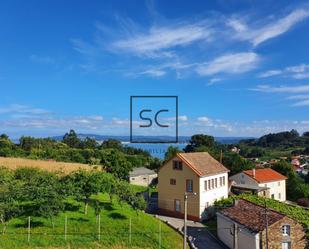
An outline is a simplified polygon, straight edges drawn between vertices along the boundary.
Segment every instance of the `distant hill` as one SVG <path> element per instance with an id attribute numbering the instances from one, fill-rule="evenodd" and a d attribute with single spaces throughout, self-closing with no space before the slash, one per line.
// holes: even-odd
<path id="1" fill-rule="evenodd" d="M 92 138 L 98 141 L 104 141 L 110 139 L 114 139 L 118 140 L 122 142 L 130 142 L 130 136 L 122 136 L 108 135 L 88 134 L 78 134 L 78 138 L 84 139 L 87 137 Z M 150 140 L 160 142 L 169 140 L 171 141 L 175 139 L 174 137 L 170 136 L 136 136 L 135 139 L 142 142 L 145 142 Z M 235 144 L 239 142 L 241 140 L 249 139 L 252 137 L 215 137 L 215 140 L 223 144 Z M 189 136 L 179 136 L 178 139 L 179 143 L 188 143 L 191 137 Z M 57 136 L 51 137 L 57 141 L 61 141 L 63 137 L 63 135 L 61 136 Z"/>

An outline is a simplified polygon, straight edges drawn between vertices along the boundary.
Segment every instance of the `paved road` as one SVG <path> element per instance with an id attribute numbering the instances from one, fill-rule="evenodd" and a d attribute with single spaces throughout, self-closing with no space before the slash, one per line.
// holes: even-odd
<path id="1" fill-rule="evenodd" d="M 198 249 L 227 249 L 227 247 L 226 247 L 220 243 L 217 239 L 212 236 L 202 224 L 198 222 L 188 221 L 187 230 L 187 234 L 193 238 L 194 244 Z M 183 219 L 181 219 L 170 217 L 158 215 L 157 217 L 163 221 L 168 222 L 172 226 L 177 229 L 183 230 Z"/>

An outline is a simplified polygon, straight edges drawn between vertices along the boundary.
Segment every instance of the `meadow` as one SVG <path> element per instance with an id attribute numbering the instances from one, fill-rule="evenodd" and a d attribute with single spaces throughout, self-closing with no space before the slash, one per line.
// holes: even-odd
<path id="1" fill-rule="evenodd" d="M 88 164 L 60 162 L 51 160 L 37 160 L 21 158 L 4 157 L 0 157 L 0 166 L 3 166 L 9 169 L 15 170 L 16 169 L 21 167 L 36 168 L 50 172 L 54 172 L 66 174 L 82 169 L 87 171 L 95 168 L 94 166 L 90 167 Z"/>
<path id="2" fill-rule="evenodd" d="M 53 219 L 53 225 L 49 219 L 38 217 L 31 217 L 31 229 L 30 238 L 28 243 L 28 218 L 26 215 L 22 217 L 14 218 L 10 221 L 4 234 L 0 235 L 0 248 L 8 249 L 21 248 L 110 248 L 118 249 L 136 248 L 181 248 L 182 244 L 182 237 L 170 227 L 163 223 L 161 223 L 154 217 L 141 211 L 134 210 L 129 204 L 119 202 L 115 198 L 111 204 L 108 194 L 99 194 L 91 197 L 92 200 L 99 200 L 103 208 L 100 215 L 100 241 L 99 238 L 99 223 L 94 208 L 90 205 L 87 216 L 84 213 L 84 204 L 71 199 L 65 200 L 66 209 Z M 67 219 L 67 234 L 65 239 L 65 220 Z"/>

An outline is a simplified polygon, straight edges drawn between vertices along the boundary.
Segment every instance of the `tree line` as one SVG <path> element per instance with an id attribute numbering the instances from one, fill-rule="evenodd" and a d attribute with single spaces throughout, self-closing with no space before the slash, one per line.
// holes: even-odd
<path id="1" fill-rule="evenodd" d="M 66 133 L 61 141 L 57 141 L 51 138 L 36 138 L 28 136 L 23 136 L 19 139 L 19 143 L 15 144 L 10 140 L 8 136 L 4 134 L 0 135 L 0 156 L 7 157 L 20 157 L 32 159 L 55 160 L 57 161 L 83 163 L 93 165 L 99 165 L 106 171 L 122 179 L 126 179 L 130 171 L 135 167 L 145 166 L 151 168 L 158 168 L 161 162 L 159 159 L 151 157 L 151 156 L 147 151 L 122 145 L 120 141 L 111 139 L 104 141 L 100 144 L 94 139 L 87 137 L 84 139 L 80 139 L 74 130 L 71 130 L 67 133 Z"/>

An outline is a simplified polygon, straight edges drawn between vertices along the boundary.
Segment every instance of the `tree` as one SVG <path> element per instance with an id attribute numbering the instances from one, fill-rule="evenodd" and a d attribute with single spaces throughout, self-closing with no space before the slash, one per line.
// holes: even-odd
<path id="1" fill-rule="evenodd" d="M 225 165 L 229 170 L 230 168 L 230 174 L 233 175 L 238 173 L 244 170 L 246 170 L 254 168 L 254 164 L 236 153 L 234 153 L 228 152 L 223 155 L 223 165 Z"/>
<path id="2" fill-rule="evenodd" d="M 101 187 L 100 182 L 100 176 L 97 174 L 89 172 L 87 172 L 83 170 L 80 170 L 73 173 L 67 177 L 66 182 L 68 182 L 72 189 L 71 192 L 75 199 L 79 200 L 83 200 L 85 205 L 84 212 L 86 214 L 88 213 L 88 209 L 89 199 L 91 195 L 96 194 L 100 191 Z"/>
<path id="3" fill-rule="evenodd" d="M 185 152 L 191 152 L 196 151 L 197 148 L 203 146 L 209 148 L 215 147 L 216 143 L 215 142 L 214 137 L 202 134 L 196 134 L 198 135 L 193 135 L 190 140 L 188 144 L 184 149 Z"/>
<path id="4" fill-rule="evenodd" d="M 272 169 L 286 176 L 286 177 L 290 177 L 295 175 L 294 169 L 293 168 L 291 164 L 283 160 L 278 161 L 280 162 L 275 163 L 272 167 Z"/>
<path id="5" fill-rule="evenodd" d="M 110 139 L 103 141 L 103 142 L 101 146 L 102 149 L 114 149 L 121 150 L 123 149 L 122 145 L 120 141 L 115 139 Z"/>
<path id="6" fill-rule="evenodd" d="M 125 180 L 129 177 L 129 172 L 133 169 L 132 164 L 128 161 L 123 153 L 117 150 L 113 149 L 107 149 L 109 150 L 104 150 L 102 154 L 101 164 L 102 164 L 104 169 L 108 172 L 111 173 L 120 179 L 124 179 Z"/>
<path id="7" fill-rule="evenodd" d="M 81 148 L 82 143 L 80 139 L 78 137 L 75 131 L 71 129 L 69 132 L 70 133 L 66 133 L 63 138 L 62 142 L 68 145 L 69 147 L 74 148 Z"/>
<path id="8" fill-rule="evenodd" d="M 164 160 L 167 161 L 175 156 L 176 156 L 177 152 L 178 153 L 183 151 L 178 148 L 179 147 L 170 146 L 166 149 L 168 150 L 165 152 Z"/>
<path id="9" fill-rule="evenodd" d="M 50 220 L 54 228 L 53 218 L 60 212 L 64 209 L 63 197 L 61 194 L 62 192 L 58 177 L 55 174 L 39 170 L 29 169 L 23 169 L 23 172 L 19 172 L 16 176 L 23 180 L 22 190 L 22 194 L 18 200 L 23 201 L 32 202 L 28 204 L 32 207 L 29 210 L 33 216 L 40 216 L 51 219 Z M 34 173 L 31 178 L 30 173 Z"/>
<path id="10" fill-rule="evenodd" d="M 96 149 L 98 145 L 98 142 L 94 139 L 87 137 L 83 140 L 85 141 L 82 141 L 82 147 L 85 149 Z"/>

